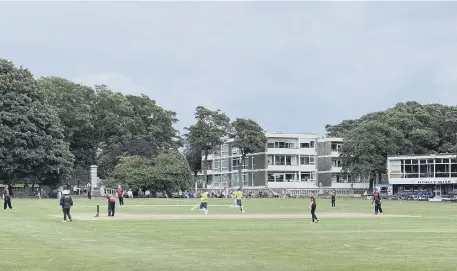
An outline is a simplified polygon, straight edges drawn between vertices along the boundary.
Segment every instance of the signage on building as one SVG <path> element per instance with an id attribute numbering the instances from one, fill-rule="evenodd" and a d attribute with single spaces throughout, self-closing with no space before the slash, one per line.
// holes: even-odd
<path id="1" fill-rule="evenodd" d="M 426 178 L 390 178 L 389 181 L 390 184 L 407 184 L 405 185 L 412 184 L 440 184 L 457 184 L 457 178 L 448 179 Z"/>
<path id="2" fill-rule="evenodd" d="M 418 181 L 417 184 L 449 184 L 456 183 L 454 180 L 454 182 L 451 180 L 435 180 L 431 181 Z"/>

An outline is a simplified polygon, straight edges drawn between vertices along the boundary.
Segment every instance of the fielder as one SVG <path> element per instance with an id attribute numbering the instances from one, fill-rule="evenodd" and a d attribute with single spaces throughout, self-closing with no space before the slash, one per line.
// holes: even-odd
<path id="1" fill-rule="evenodd" d="M 316 201 L 316 197 L 313 193 L 313 195 L 311 195 L 311 204 L 309 205 L 309 209 L 311 209 L 312 220 L 311 224 L 315 224 L 319 222 L 319 220 L 316 215 L 315 213 L 317 205 Z"/>
<path id="2" fill-rule="evenodd" d="M 200 211 L 204 212 L 205 215 L 208 215 L 208 208 L 207 204 L 208 196 L 208 192 L 205 190 L 204 189 L 202 194 L 201 194 Z"/>
<path id="3" fill-rule="evenodd" d="M 4 206 L 4 210 L 8 209 L 6 208 L 12 209 L 10 194 L 10 193 L 8 185 L 5 185 L 3 193 Z"/>
<path id="4" fill-rule="evenodd" d="M 233 208 L 240 208 L 240 210 L 242 213 L 246 213 L 245 212 L 242 205 L 243 193 L 241 189 L 241 188 L 237 189 L 239 190 L 234 193 L 236 201 L 236 205 L 230 207 Z"/>
<path id="5" fill-rule="evenodd" d="M 67 222 L 67 216 L 69 220 L 71 222 L 72 222 L 72 218 L 70 212 L 70 210 L 73 205 L 73 201 L 69 190 L 65 190 L 61 193 L 63 193 L 63 195 L 60 200 L 60 205 L 62 208 L 64 219 L 62 222 Z"/>
<path id="6" fill-rule="evenodd" d="M 114 217 L 115 212 L 116 200 L 115 196 L 111 194 L 110 193 L 107 197 L 108 201 L 108 217 Z"/>

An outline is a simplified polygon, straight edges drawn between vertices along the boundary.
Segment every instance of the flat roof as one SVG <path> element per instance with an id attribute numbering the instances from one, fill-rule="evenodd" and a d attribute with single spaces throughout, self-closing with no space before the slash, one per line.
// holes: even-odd
<path id="1" fill-rule="evenodd" d="M 299 133 L 281 132 L 267 132 L 264 134 L 268 137 L 275 138 L 316 138 L 317 140 L 318 136 L 318 135 L 314 133 Z"/>
<path id="2" fill-rule="evenodd" d="M 343 142 L 343 138 L 331 137 L 327 138 L 322 138 L 318 139 L 318 142 Z"/>
<path id="3" fill-rule="evenodd" d="M 457 158 L 457 154 L 447 153 L 443 153 L 445 154 L 423 154 L 405 155 L 401 155 L 389 156 L 388 159 L 389 160 L 411 159 L 422 159 L 445 158 Z"/>

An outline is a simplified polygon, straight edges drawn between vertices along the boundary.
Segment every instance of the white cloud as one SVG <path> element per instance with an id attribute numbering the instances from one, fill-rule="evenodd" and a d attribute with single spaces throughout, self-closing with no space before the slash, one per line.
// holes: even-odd
<path id="1" fill-rule="evenodd" d="M 60 2 L 56 3 L 4 2 L 0 11 L 0 49 L 4 56 L 30 68 L 39 75 L 46 74 L 59 75 L 81 80 L 89 84 L 108 84 L 112 89 L 134 94 L 145 93 L 166 108 L 177 111 L 182 121 L 181 127 L 191 124 L 193 109 L 198 105 L 224 109 L 232 116 L 253 117 L 268 129 L 322 132 L 325 124 L 338 122 L 345 118 L 353 118 L 370 111 L 384 109 L 400 101 L 411 100 L 448 103 L 457 98 L 455 64 L 457 60 L 457 3 L 447 2 L 384 3 L 378 2 L 265 2 L 261 3 L 223 2 L 175 3 L 153 2 Z"/>

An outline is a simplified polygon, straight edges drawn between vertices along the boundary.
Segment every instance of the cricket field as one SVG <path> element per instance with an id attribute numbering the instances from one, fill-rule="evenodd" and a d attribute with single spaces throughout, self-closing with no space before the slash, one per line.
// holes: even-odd
<path id="1" fill-rule="evenodd" d="M 62 223 L 63 217 L 57 200 L 13 199 L 13 210 L 0 210 L 0 236 L 2 244 L 0 255 L 0 270 L 19 271 L 77 270 L 82 271 L 136 271 L 153 270 L 244 271 L 251 270 L 268 271 L 341 270 L 385 271 L 392 270 L 457 270 L 457 204 L 436 202 L 383 201 L 384 215 L 374 216 L 371 201 L 356 199 L 337 199 L 337 208 L 332 208 L 329 200 L 318 200 L 317 215 L 321 221 L 317 224 L 310 224 L 309 199 L 244 199 L 246 213 L 241 214 L 239 210 L 228 208 L 234 201 L 229 199 L 209 199 L 209 215 L 205 217 L 198 209 L 191 211 L 199 199 L 125 199 L 125 207 L 116 206 L 116 216 L 108 219 L 106 200 L 74 198 L 73 223 Z M 100 204 L 100 217 L 95 218 L 96 204 Z"/>

